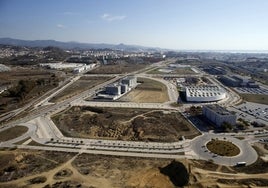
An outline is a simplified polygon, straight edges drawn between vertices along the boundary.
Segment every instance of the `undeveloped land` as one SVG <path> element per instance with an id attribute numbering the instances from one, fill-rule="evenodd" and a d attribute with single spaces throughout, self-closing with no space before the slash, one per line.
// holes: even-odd
<path id="1" fill-rule="evenodd" d="M 178 141 L 183 135 L 187 138 L 192 138 L 200 134 L 179 112 L 162 110 L 142 109 L 111 108 L 80 107 L 77 106 L 56 115 L 52 119 L 64 135 L 73 137 L 92 138 L 98 138 L 120 140 L 149 141 L 156 141 L 167 142 Z"/>
<path id="2" fill-rule="evenodd" d="M 22 178 L 26 176 L 33 175 L 37 175 L 42 172 L 50 170 L 63 163 L 67 160 L 71 158 L 75 154 L 71 154 L 62 152 L 54 152 L 36 151 L 18 150 L 14 150 L 12 151 L 0 151 L 0 182 L 5 182 Z"/>
<path id="3" fill-rule="evenodd" d="M 258 94 L 240 94 L 240 95 L 245 101 L 257 103 L 264 104 L 268 105 L 268 95 Z"/>
<path id="4" fill-rule="evenodd" d="M 57 95 L 50 100 L 50 102 L 58 102 L 66 99 L 76 95 L 82 92 L 92 88 L 102 83 L 111 79 L 113 78 L 111 77 L 96 77 L 84 76 L 79 79 L 80 80 L 75 81 L 72 85 L 69 86 Z"/>
<path id="5" fill-rule="evenodd" d="M 16 109 L 29 102 L 41 96 L 48 91 L 58 86 L 58 83 L 64 79 L 63 75 L 58 72 L 51 70 L 45 70 L 38 67 L 13 67 L 11 71 L 7 72 L 1 72 L 0 77 L 0 85 L 10 88 L 4 92 L 0 94 L 0 113 L 5 113 L 12 110 Z"/>
<path id="6" fill-rule="evenodd" d="M 144 64 L 136 64 L 126 63 L 123 63 L 119 64 L 115 64 L 107 65 L 103 65 L 93 70 L 88 72 L 87 74 L 121 74 L 133 72 L 144 68 L 148 65 Z"/>
<path id="7" fill-rule="evenodd" d="M 213 187 L 220 187 L 218 188 L 231 187 L 241 188 L 249 186 L 251 187 L 267 187 L 267 172 L 260 172 L 260 174 L 245 174 L 229 167 L 214 164 L 213 162 L 208 162 L 197 160 L 180 160 L 145 158 L 123 157 L 83 154 L 75 154 L 59 152 L 19 150 L 11 151 L 0 151 L 0 188 L 21 187 L 33 187 L 31 188 L 44 187 L 49 188 L 64 187 L 99 188 L 97 187 L 108 188 L 121 187 L 138 188 L 142 188 L 146 187 L 151 188 L 172 188 L 186 186 L 190 188 Z M 253 164 L 252 169 L 258 167 Z"/>
<path id="8" fill-rule="evenodd" d="M 120 101 L 127 101 L 139 103 L 161 103 L 169 101 L 169 97 L 168 95 L 166 86 L 160 82 L 159 82 L 155 80 L 144 78 L 138 78 L 138 80 L 137 80 L 139 84 L 138 86 L 126 95 L 121 98 Z"/>
<path id="9" fill-rule="evenodd" d="M 0 141 L 2 142 L 16 138 L 22 135 L 28 131 L 28 128 L 24 126 L 14 126 L 16 127 L 9 128 L 5 130 L 0 132 Z"/>
<path id="10" fill-rule="evenodd" d="M 187 67 L 185 68 L 178 68 L 170 69 L 172 71 L 167 73 L 160 70 L 164 68 L 159 68 L 146 72 L 149 74 L 180 74 L 184 75 L 189 74 L 196 74 L 191 68 Z M 169 69 L 168 67 L 165 68 Z"/>

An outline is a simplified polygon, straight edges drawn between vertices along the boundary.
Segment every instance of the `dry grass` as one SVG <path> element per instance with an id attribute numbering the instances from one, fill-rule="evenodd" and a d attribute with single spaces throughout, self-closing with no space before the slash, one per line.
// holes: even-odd
<path id="1" fill-rule="evenodd" d="M 268 95 L 258 94 L 240 94 L 240 95 L 245 101 L 257 103 L 264 104 L 268 105 Z"/>
<path id="2" fill-rule="evenodd" d="M 28 131 L 28 128 L 24 126 L 16 126 L 5 130 L 1 132 L 0 133 L 0 141 L 4 142 L 5 141 L 13 139 L 22 135 Z"/>
<path id="3" fill-rule="evenodd" d="M 211 152 L 221 156 L 235 156 L 239 154 L 240 153 L 240 149 L 235 145 L 232 143 L 228 141 L 218 140 L 213 139 L 209 142 L 208 142 L 206 146 Z"/>
<path id="4" fill-rule="evenodd" d="M 180 113 L 167 111 L 147 109 L 105 108 L 81 107 L 72 107 L 71 109 L 53 117 L 53 120 L 64 135 L 73 137 L 96 138 L 122 140 L 156 141 L 168 142 L 177 141 L 183 136 L 187 138 L 191 137 L 192 138 L 200 134 Z"/>
<path id="5" fill-rule="evenodd" d="M 43 172 L 45 172 L 56 167 L 65 162 L 69 159 L 75 155 L 75 154 L 70 153 L 46 151 L 35 151 L 19 150 L 15 150 L 13 151 L 1 151 L 0 154 L 0 182 L 5 182 L 13 180 L 27 176 L 39 174 Z M 1 184 L 0 187 L 2 186 Z"/>
<path id="6" fill-rule="evenodd" d="M 138 78 L 138 80 L 137 80 L 140 84 L 132 91 L 120 99 L 122 101 L 127 101 L 139 103 L 161 103 L 169 101 L 169 97 L 167 91 L 167 89 L 165 85 L 157 81 L 145 78 Z"/>

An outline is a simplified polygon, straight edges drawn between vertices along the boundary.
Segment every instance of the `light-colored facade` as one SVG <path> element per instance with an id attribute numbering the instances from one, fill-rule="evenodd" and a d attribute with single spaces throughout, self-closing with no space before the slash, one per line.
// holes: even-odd
<path id="1" fill-rule="evenodd" d="M 208 85 L 204 86 L 189 86 L 185 88 L 186 96 L 186 100 L 189 102 L 209 102 L 218 101 L 223 99 L 226 98 L 226 91 L 222 88 L 218 86 L 212 85 Z"/>
<path id="2" fill-rule="evenodd" d="M 136 86 L 137 84 L 137 77 L 131 76 L 124 78 L 121 80 L 121 83 L 127 85 L 131 88 Z"/>
<path id="3" fill-rule="evenodd" d="M 124 84 L 122 84 L 121 87 L 121 94 L 123 94 L 127 92 L 128 90 L 129 92 L 129 88 L 128 85 Z"/>
<path id="4" fill-rule="evenodd" d="M 211 121 L 218 127 L 223 126 L 221 125 L 225 122 L 228 123 L 232 125 L 235 125 L 236 123 L 236 117 L 235 113 L 229 111 L 222 107 L 218 105 L 205 105 L 207 106 L 203 106 L 202 112 L 203 110 L 203 115 Z"/>

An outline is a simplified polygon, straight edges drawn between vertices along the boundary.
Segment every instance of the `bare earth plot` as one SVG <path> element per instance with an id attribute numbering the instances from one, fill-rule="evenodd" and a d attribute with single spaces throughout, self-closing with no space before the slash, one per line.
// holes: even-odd
<path id="1" fill-rule="evenodd" d="M 183 135 L 187 138 L 192 138 L 200 134 L 180 113 L 176 112 L 159 110 L 143 109 L 102 108 L 88 107 L 73 107 L 66 111 L 55 115 L 52 119 L 64 135 L 73 137 L 90 138 L 97 138 L 118 140 L 149 141 L 156 141 L 167 142 L 178 141 Z"/>
<path id="2" fill-rule="evenodd" d="M 138 78 L 138 80 L 137 80 L 140 84 L 126 95 L 121 98 L 120 97 L 120 101 L 127 101 L 139 103 L 161 103 L 169 101 L 169 97 L 167 91 L 167 89 L 165 85 L 157 81 L 145 78 Z"/>
<path id="3" fill-rule="evenodd" d="M 93 70 L 88 72 L 87 74 L 121 74 L 133 72 L 144 68 L 148 65 L 144 64 L 137 64 L 125 63 L 121 63 L 123 64 L 107 65 L 103 65 Z"/>
<path id="4" fill-rule="evenodd" d="M 268 183 L 266 169 L 258 174 L 249 174 L 237 171 L 229 167 L 217 165 L 212 163 L 198 160 L 192 160 L 172 161 L 168 159 L 151 159 L 145 158 L 123 157 L 97 155 L 81 154 L 74 154 L 58 152 L 28 151 L 29 150 L 15 150 L 11 151 L 0 151 L 0 187 L 3 188 L 31 187 L 29 188 L 45 187 L 49 188 L 54 187 L 79 187 L 84 188 L 88 187 L 95 188 L 113 188 L 117 187 L 142 188 L 146 187 L 163 188 L 172 188 L 185 186 L 190 188 L 213 187 L 225 188 L 228 187 L 242 188 L 247 187 L 267 187 Z M 257 167 L 251 166 L 252 169 Z"/>
<path id="5" fill-rule="evenodd" d="M 73 83 L 73 84 L 69 86 L 63 91 L 51 99 L 50 102 L 58 102 L 64 100 L 80 93 L 87 90 L 92 88 L 102 83 L 111 79 L 113 78 L 111 77 L 89 77 L 85 76 L 83 77 L 82 77 L 78 80 Z"/>
<path id="6" fill-rule="evenodd" d="M 59 152 L 38 151 L 16 150 L 11 151 L 0 151 L 0 187 L 4 187 L 1 182 L 8 182 L 14 180 L 16 185 L 22 186 L 24 184 L 29 184 L 29 182 L 25 181 L 27 176 L 33 175 L 36 177 L 45 177 L 45 178 L 41 178 L 42 181 L 46 181 L 46 176 L 47 175 L 43 176 L 41 173 L 48 171 L 64 163 L 76 154 L 74 154 Z"/>

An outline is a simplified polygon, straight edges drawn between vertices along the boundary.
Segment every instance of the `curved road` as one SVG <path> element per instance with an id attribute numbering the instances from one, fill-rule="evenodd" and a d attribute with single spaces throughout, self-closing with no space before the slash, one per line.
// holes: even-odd
<path id="1" fill-rule="evenodd" d="M 224 165 L 228 166 L 232 166 L 236 165 L 237 162 L 246 162 L 247 164 L 248 165 L 253 163 L 257 160 L 258 156 L 255 150 L 249 145 L 247 141 L 243 140 L 240 140 L 230 136 L 222 136 L 217 134 L 207 133 L 192 140 L 191 144 L 191 148 L 200 159 L 207 160 L 213 160 L 215 163 Z M 221 140 L 225 140 L 226 137 L 226 141 L 229 141 L 233 143 L 240 148 L 240 152 L 237 156 L 229 157 L 220 156 L 212 153 L 206 148 L 206 145 L 212 138 Z"/>

